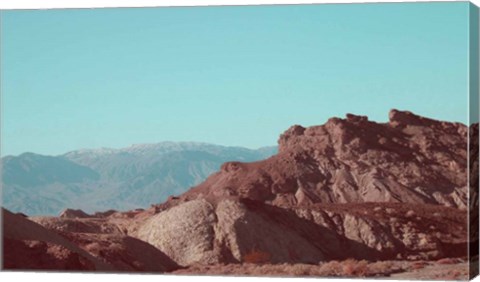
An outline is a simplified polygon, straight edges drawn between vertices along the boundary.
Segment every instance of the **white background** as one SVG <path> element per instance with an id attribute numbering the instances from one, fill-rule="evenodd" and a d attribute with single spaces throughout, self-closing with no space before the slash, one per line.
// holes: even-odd
<path id="1" fill-rule="evenodd" d="M 84 8 L 117 7 L 147 7 L 170 6 L 220 5 L 245 5 L 250 4 L 254 5 L 265 4 L 295 4 L 326 3 L 354 3 L 377 2 L 400 2 L 394 0 L 364 1 L 328 0 L 330 1 L 298 0 L 195 0 L 115 0 L 46 0 L 4 0 L 0 2 L 0 9 L 33 9 L 38 8 L 42 9 L 55 8 Z M 222 281 L 235 282 L 291 282 L 306 281 L 305 278 L 273 278 L 243 277 L 226 277 L 192 276 L 152 275 L 112 274 L 82 274 L 38 273 L 24 273 L 2 272 L 0 275 L 0 281 L 14 281 L 19 282 L 24 280 L 31 281 L 40 281 L 85 282 L 107 281 L 124 282 L 130 281 L 147 282 L 169 281 L 184 282 L 218 282 Z M 348 282 L 360 280 L 356 279 L 324 279 L 316 278 L 316 281 L 343 281 Z M 480 7 L 480 0 L 473 0 L 472 2 Z M 419 2 L 417 1 L 405 0 L 401 2 Z M 378 280 L 366 279 L 362 281 L 380 281 Z M 480 282 L 480 277 L 474 280 Z"/>

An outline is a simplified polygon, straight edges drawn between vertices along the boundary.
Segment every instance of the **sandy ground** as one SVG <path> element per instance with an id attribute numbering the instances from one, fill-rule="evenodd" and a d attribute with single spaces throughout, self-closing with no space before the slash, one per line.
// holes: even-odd
<path id="1" fill-rule="evenodd" d="M 443 259 L 438 261 L 391 261 L 371 262 L 350 260 L 337 262 L 329 262 L 317 265 L 299 264 L 235 264 L 213 265 L 197 265 L 175 271 L 171 274 L 198 275 L 219 275 L 248 276 L 293 277 L 371 277 L 401 280 L 406 279 L 419 280 L 468 280 L 469 265 L 465 260 L 457 259 Z"/>
<path id="2" fill-rule="evenodd" d="M 392 279 L 425 280 L 461 280 L 463 281 L 468 280 L 468 263 L 457 263 L 459 264 L 443 265 L 433 264 L 429 265 L 424 268 L 400 273 L 393 274 L 390 276 Z"/>

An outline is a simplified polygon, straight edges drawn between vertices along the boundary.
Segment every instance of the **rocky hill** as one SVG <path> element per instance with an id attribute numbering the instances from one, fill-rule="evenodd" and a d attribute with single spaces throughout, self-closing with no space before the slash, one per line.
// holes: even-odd
<path id="1" fill-rule="evenodd" d="M 348 114 L 346 119 L 333 118 L 323 125 L 306 128 L 296 125 L 290 128 L 280 136 L 278 154 L 266 160 L 252 163 L 230 162 L 223 164 L 220 171 L 211 176 L 207 180 L 184 195 L 188 199 L 199 197 L 204 197 L 212 199 L 233 196 L 289 207 L 312 203 L 340 203 L 399 202 L 440 205 L 465 209 L 467 205 L 468 182 L 467 175 L 467 141 L 468 127 L 462 124 L 438 121 L 418 116 L 412 113 L 393 110 L 389 113 L 390 121 L 384 124 L 369 121 L 367 117 Z"/>
<path id="2" fill-rule="evenodd" d="M 382 261 L 411 261 L 466 257 L 468 248 L 467 202 L 469 190 L 467 159 L 478 168 L 478 150 L 468 150 L 468 135 L 478 138 L 478 124 L 469 128 L 463 124 L 438 121 L 392 109 L 388 123 L 375 123 L 362 116 L 348 115 L 346 119 L 333 118 L 323 125 L 306 128 L 295 125 L 280 136 L 278 154 L 257 162 L 228 162 L 202 183 L 186 192 L 145 210 L 139 209 L 123 212 L 113 211 L 91 214 L 76 210 L 67 210 L 59 217 L 32 217 L 28 219 L 88 250 L 89 242 L 112 236 L 128 236 L 155 248 L 181 268 L 180 273 L 195 273 L 195 270 L 233 264 L 236 274 L 242 273 L 241 269 L 251 264 L 319 265 L 326 262 L 355 260 Z M 108 263 L 108 257 L 99 257 L 103 262 Z M 122 245 L 118 238 L 110 240 Z M 343 275 L 338 271 L 330 275 Z M 94 257 L 97 251 L 90 251 Z"/>

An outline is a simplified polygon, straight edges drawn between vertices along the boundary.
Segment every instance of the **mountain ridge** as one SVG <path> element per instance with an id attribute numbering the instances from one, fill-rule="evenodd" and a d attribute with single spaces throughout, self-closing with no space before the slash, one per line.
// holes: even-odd
<path id="1" fill-rule="evenodd" d="M 145 144 L 118 149 L 92 149 L 73 151 L 57 156 L 47 156 L 31 153 L 24 153 L 18 156 L 10 156 L 2 158 L 2 176 L 4 187 L 4 205 L 13 211 L 33 215 L 54 215 L 66 208 L 80 208 L 91 212 L 110 209 L 126 210 L 141 207 L 146 207 L 159 201 L 165 200 L 168 196 L 182 193 L 190 187 L 202 181 L 211 173 L 218 169 L 222 163 L 230 159 L 235 159 L 244 161 L 261 159 L 274 153 L 277 147 L 267 147 L 254 150 L 238 147 L 231 147 L 195 142 L 163 142 L 152 144 Z"/>

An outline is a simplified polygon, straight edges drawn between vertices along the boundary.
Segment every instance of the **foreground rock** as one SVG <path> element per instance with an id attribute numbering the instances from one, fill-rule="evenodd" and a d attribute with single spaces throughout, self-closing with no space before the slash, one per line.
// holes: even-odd
<path id="1" fill-rule="evenodd" d="M 102 229 L 94 226 L 100 221 L 87 221 L 83 223 L 71 219 L 51 218 L 36 218 L 39 224 L 22 216 L 13 214 L 3 209 L 4 268 L 22 270 L 36 269 L 53 270 L 88 271 L 117 272 L 121 271 L 162 272 L 170 271 L 178 268 L 178 265 L 156 248 L 140 240 L 116 232 L 112 229 Z"/>
<path id="2" fill-rule="evenodd" d="M 4 250 L 3 253 L 4 269 L 41 269 L 52 270 L 113 271 L 114 267 L 96 258 L 72 242 L 52 231 L 48 230 L 40 225 L 31 221 L 20 215 L 15 215 L 2 208 Z"/>
<path id="3" fill-rule="evenodd" d="M 274 220 L 270 220 L 257 213 L 238 201 L 225 200 L 221 202 L 215 207 L 204 200 L 197 200 L 180 205 L 153 217 L 140 227 L 137 236 L 160 249 L 181 265 L 187 265 L 200 262 L 209 264 L 224 262 L 241 262 L 250 254 L 257 252 L 268 252 L 268 259 L 274 262 L 292 261 L 295 251 L 298 261 L 307 262 L 314 262 L 325 258 L 322 252 L 294 230 L 285 229 L 284 225 Z M 178 237 L 179 231 L 186 235 Z"/>
<path id="4" fill-rule="evenodd" d="M 325 261 L 351 258 L 372 260 L 385 259 L 436 259 L 444 257 L 461 257 L 467 254 L 467 239 L 466 212 L 457 209 L 431 205 L 418 206 L 409 204 L 385 203 L 319 205 L 306 208 L 284 209 L 256 201 L 226 199 L 213 205 L 205 200 L 194 200 L 179 205 L 152 217 L 139 227 L 138 232 L 132 235 L 155 246 L 181 265 L 254 262 L 283 263 L 317 263 Z"/>

